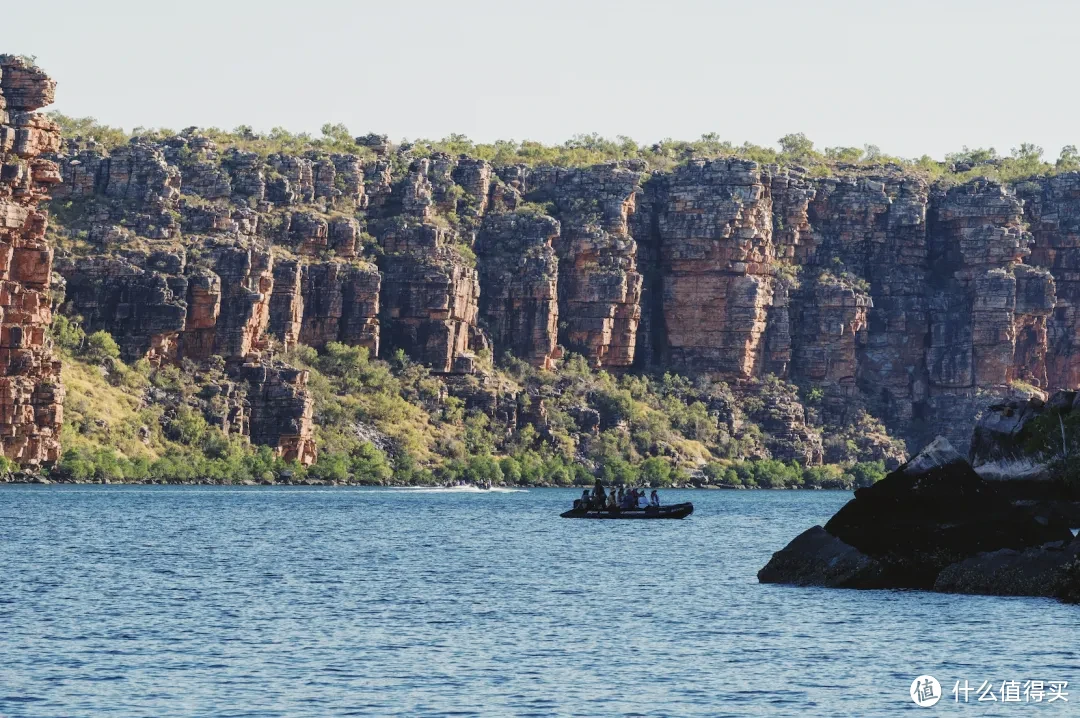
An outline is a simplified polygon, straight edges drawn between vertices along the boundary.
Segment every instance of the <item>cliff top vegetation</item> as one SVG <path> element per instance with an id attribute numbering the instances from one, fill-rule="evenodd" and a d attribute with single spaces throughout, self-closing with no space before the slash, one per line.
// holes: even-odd
<path id="1" fill-rule="evenodd" d="M 890 167 L 922 174 L 929 179 L 960 183 L 980 176 L 1005 183 L 1080 169 L 1080 153 L 1074 145 L 1064 147 L 1055 162 L 1046 159 L 1042 148 L 1026 142 L 1002 156 L 995 148 L 963 148 L 937 161 L 926 154 L 916 159 L 889 156 L 875 145 L 818 148 L 804 133 L 792 133 L 778 139 L 776 147 L 766 147 L 747 142 L 737 145 L 712 132 L 690 141 L 667 138 L 652 144 L 640 144 L 627 136 L 608 138 L 595 134 L 579 134 L 558 145 L 525 140 L 499 140 L 489 143 L 476 142 L 459 133 L 436 140 L 424 139 L 402 140 L 394 145 L 381 136 L 354 137 L 345 125 L 326 123 L 318 136 L 275 127 L 267 133 L 257 133 L 249 126 L 241 126 L 228 131 L 217 128 L 198 129 L 199 133 L 215 141 L 221 149 L 234 148 L 266 156 L 274 153 L 301 154 L 308 152 L 350 153 L 369 158 L 375 155 L 369 143 L 380 138 L 394 150 L 393 157 L 410 160 L 440 152 L 452 155 L 464 154 L 488 161 L 497 166 L 512 165 L 581 167 L 615 161 L 644 160 L 651 169 L 669 170 L 692 159 L 741 158 L 762 163 L 804 167 L 811 175 L 826 176 L 841 171 Z M 48 115 L 59 124 L 65 138 L 93 139 L 109 150 L 126 144 L 136 137 L 162 140 L 178 133 L 170 129 L 137 127 L 129 131 L 100 123 L 92 117 L 75 118 L 54 111 Z"/>

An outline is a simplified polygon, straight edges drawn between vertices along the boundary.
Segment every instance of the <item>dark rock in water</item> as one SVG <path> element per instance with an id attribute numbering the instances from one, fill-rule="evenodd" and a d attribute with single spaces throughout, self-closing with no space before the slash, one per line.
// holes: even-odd
<path id="1" fill-rule="evenodd" d="M 1054 542 L 1022 551 L 1005 549 L 977 555 L 946 567 L 939 575 L 934 585 L 934 590 L 955 593 L 1020 596 L 1057 596 L 1061 591 L 1066 580 L 1065 567 L 1080 558 L 1080 540 L 1068 543 Z"/>
<path id="2" fill-rule="evenodd" d="M 944 438 L 939 437 L 914 458 L 873 486 L 856 490 L 854 499 L 844 506 L 824 527 L 827 532 L 883 564 L 886 584 L 893 587 L 932 588 L 939 572 L 947 566 L 979 553 L 1007 549 L 1021 550 L 1053 541 L 1069 541 L 1073 537 L 1066 525 L 1043 518 L 1039 521 L 1029 513 L 1014 506 L 978 475 Z"/>
<path id="3" fill-rule="evenodd" d="M 758 572 L 758 580 L 763 583 L 782 583 L 803 586 L 816 586 L 846 588 L 873 588 L 882 586 L 882 567 L 880 563 L 828 533 L 820 526 L 815 526 L 796 537 L 783 549 L 775 553 L 767 565 Z"/>
<path id="4" fill-rule="evenodd" d="M 1064 602 L 1080 604 L 1080 559 L 1074 559 L 1062 569 L 1057 578 L 1054 596 Z"/>
<path id="5" fill-rule="evenodd" d="M 1013 504 L 1038 521 L 1045 524 L 1058 523 L 1064 524 L 1070 527 L 1080 527 L 1080 502 L 1057 500 L 1012 500 Z M 989 482 L 1000 493 L 1004 493 L 1008 499 L 1012 497 L 1009 491 L 1003 491 L 996 482 Z"/>

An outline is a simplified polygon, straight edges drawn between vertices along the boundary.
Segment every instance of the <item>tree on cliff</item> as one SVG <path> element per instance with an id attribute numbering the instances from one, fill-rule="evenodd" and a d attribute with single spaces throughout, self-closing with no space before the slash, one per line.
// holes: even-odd
<path id="1" fill-rule="evenodd" d="M 800 132 L 783 136 L 778 141 L 783 155 L 788 159 L 795 161 L 804 161 L 814 158 L 818 155 L 814 150 L 814 143 L 807 138 L 805 134 Z"/>

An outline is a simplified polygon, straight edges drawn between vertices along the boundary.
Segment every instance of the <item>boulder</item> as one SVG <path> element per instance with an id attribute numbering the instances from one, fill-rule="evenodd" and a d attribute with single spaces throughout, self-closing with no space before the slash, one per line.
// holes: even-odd
<path id="1" fill-rule="evenodd" d="M 820 526 L 814 526 L 793 539 L 784 549 L 773 554 L 767 565 L 758 572 L 758 580 L 762 583 L 781 583 L 802 586 L 815 586 L 845 588 L 874 588 L 883 586 L 883 568 L 880 562 L 866 555 L 827 532 Z"/>
<path id="2" fill-rule="evenodd" d="M 939 437 L 911 460 L 873 486 L 857 490 L 854 497 L 824 527 L 827 532 L 884 565 L 884 584 L 894 587 L 932 588 L 938 575 L 945 567 L 980 553 L 1007 549 L 1022 550 L 1054 541 L 1070 541 L 1073 535 L 1064 523 L 1040 517 L 1013 505 L 978 475 L 944 438 Z"/>
<path id="3" fill-rule="evenodd" d="M 1074 559 L 1062 568 L 1057 577 L 1055 588 L 1054 596 L 1063 601 L 1069 603 L 1080 604 L 1080 560 Z"/>
<path id="4" fill-rule="evenodd" d="M 934 585 L 934 590 L 954 593 L 1020 596 L 1055 596 L 1060 590 L 1066 566 L 1080 557 L 1080 541 L 1074 540 L 1070 542 L 1053 542 L 1021 551 L 1006 549 L 979 554 L 946 567 L 938 576 Z"/>

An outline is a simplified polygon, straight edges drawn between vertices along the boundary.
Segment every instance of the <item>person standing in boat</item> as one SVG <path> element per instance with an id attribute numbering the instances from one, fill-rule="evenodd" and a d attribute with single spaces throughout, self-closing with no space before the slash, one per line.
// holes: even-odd
<path id="1" fill-rule="evenodd" d="M 657 507 L 657 509 L 660 505 L 660 502 L 657 490 L 653 489 L 650 496 L 650 506 Z"/>
<path id="2" fill-rule="evenodd" d="M 618 508 L 616 487 L 612 487 L 608 495 L 607 500 L 607 509 L 612 512 Z"/>
<path id="3" fill-rule="evenodd" d="M 597 478 L 593 487 L 592 500 L 592 506 L 596 509 L 602 509 L 606 502 L 606 492 L 601 479 Z"/>

